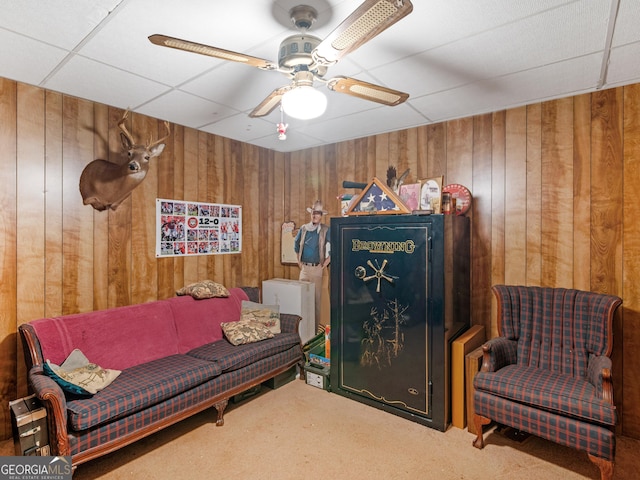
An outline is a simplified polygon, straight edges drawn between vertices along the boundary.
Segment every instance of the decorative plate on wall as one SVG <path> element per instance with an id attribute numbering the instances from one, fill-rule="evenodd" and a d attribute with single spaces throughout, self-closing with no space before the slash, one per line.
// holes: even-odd
<path id="1" fill-rule="evenodd" d="M 449 193 L 451 197 L 456 199 L 456 215 L 464 215 L 470 209 L 472 201 L 472 196 L 468 188 L 462 185 L 458 184 L 449 184 L 443 188 L 443 193 Z"/>

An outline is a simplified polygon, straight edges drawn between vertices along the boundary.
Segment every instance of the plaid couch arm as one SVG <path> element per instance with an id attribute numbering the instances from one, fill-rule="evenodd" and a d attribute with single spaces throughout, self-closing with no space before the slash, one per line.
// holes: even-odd
<path id="1" fill-rule="evenodd" d="M 239 287 L 245 292 L 250 301 L 258 303 L 260 302 L 260 289 L 257 287 L 241 286 L 243 287 Z"/>
<path id="2" fill-rule="evenodd" d="M 611 373 L 612 362 L 610 358 L 606 356 L 594 356 L 589 359 L 587 374 L 587 380 L 595 387 L 597 396 L 606 400 L 613 404 L 613 387 Z"/>
<path id="3" fill-rule="evenodd" d="M 503 337 L 497 337 L 490 340 L 483 345 L 483 363 L 481 371 L 486 372 L 494 372 L 508 365 L 515 364 L 517 363 L 517 342 Z"/>
<path id="4" fill-rule="evenodd" d="M 287 314 L 281 313 L 280 316 L 281 327 L 281 331 L 285 333 L 299 333 L 299 324 L 301 320 L 300 316 L 293 314 Z"/>
<path id="5" fill-rule="evenodd" d="M 29 371 L 28 376 L 29 383 L 37 397 L 45 407 L 48 419 L 47 421 L 49 432 L 49 441 L 52 455 L 63 456 L 71 456 L 70 449 L 69 439 L 67 435 L 67 407 L 65 395 L 59 385 L 51 378 L 45 374 L 41 365 L 36 365 Z"/>

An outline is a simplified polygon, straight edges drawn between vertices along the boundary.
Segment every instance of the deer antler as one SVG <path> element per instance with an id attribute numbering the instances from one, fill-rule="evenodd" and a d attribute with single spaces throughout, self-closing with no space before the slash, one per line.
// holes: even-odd
<path id="1" fill-rule="evenodd" d="M 168 121 L 163 122 L 167 131 L 167 134 L 163 137 L 148 145 L 146 149 L 149 149 L 159 144 L 169 137 L 171 133 L 170 126 Z"/>
<path id="2" fill-rule="evenodd" d="M 128 108 L 124 113 L 121 119 L 117 124 L 120 129 L 129 141 L 131 145 L 132 145 L 136 144 L 132 136 L 124 124 L 128 116 L 129 112 Z"/>
<path id="3" fill-rule="evenodd" d="M 128 109 L 124 112 L 123 116 L 117 125 L 129 141 L 131 145 L 135 145 L 135 141 L 131 133 L 127 130 L 125 122 L 128 117 L 129 111 Z M 152 148 L 165 140 L 169 137 L 171 132 L 170 125 L 168 121 L 164 121 L 164 123 L 167 133 L 164 137 L 157 139 L 159 140 L 154 141 L 150 138 L 148 143 L 145 148 L 148 149 Z"/>

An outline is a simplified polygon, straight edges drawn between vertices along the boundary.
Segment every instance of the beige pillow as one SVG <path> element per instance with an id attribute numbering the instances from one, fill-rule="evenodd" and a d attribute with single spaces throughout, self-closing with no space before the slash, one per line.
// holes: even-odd
<path id="1" fill-rule="evenodd" d="M 119 375 L 121 371 L 109 369 L 105 369 L 89 361 L 83 353 L 78 349 L 74 349 L 64 362 L 59 366 L 47 360 L 43 366 L 45 373 L 54 379 L 65 391 L 78 395 L 92 395 L 103 389 L 113 382 Z"/>
<path id="2" fill-rule="evenodd" d="M 258 322 L 246 320 L 240 320 L 236 322 L 222 322 L 221 327 L 228 341 L 234 345 L 238 345 L 256 342 L 266 339 L 274 337 L 274 334 L 264 325 Z"/>
<path id="3" fill-rule="evenodd" d="M 241 320 L 256 321 L 266 326 L 272 333 L 276 334 L 281 333 L 279 305 L 266 305 L 254 302 L 242 300 Z"/>
<path id="4" fill-rule="evenodd" d="M 176 295 L 190 295 L 195 299 L 203 299 L 217 297 L 229 297 L 229 291 L 221 284 L 208 280 L 204 280 L 204 281 L 193 283 L 176 291 Z"/>

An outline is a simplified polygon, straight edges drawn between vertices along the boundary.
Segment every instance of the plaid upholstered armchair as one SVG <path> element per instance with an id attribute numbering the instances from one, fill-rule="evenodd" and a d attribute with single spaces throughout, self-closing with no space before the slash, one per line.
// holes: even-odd
<path id="1" fill-rule="evenodd" d="M 615 450 L 614 427 L 616 423 L 616 409 L 614 404 L 610 356 L 613 344 L 612 323 L 614 312 L 623 301 L 615 296 L 569 289 L 497 285 L 492 288 L 498 307 L 498 336 L 483 345 L 483 366 L 474 379 L 474 422 L 478 436 L 473 443 L 476 448 L 484 448 L 483 426 L 493 421 L 588 453 L 590 460 L 599 467 L 602 479 L 612 479 Z"/>

